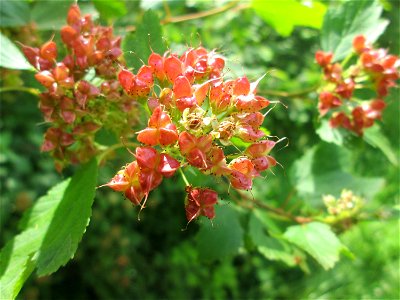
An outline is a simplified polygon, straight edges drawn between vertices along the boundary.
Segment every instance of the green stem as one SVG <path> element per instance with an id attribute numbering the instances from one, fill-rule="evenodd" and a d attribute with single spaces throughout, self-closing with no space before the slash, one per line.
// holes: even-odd
<path id="1" fill-rule="evenodd" d="M 350 61 L 354 54 L 354 53 L 352 50 L 345 58 L 342 62 L 341 65 L 342 68 L 345 69 L 346 64 Z"/>
<path id="2" fill-rule="evenodd" d="M 318 83 L 318 84 L 304 89 L 302 90 L 290 92 L 273 90 L 259 90 L 258 93 L 271 96 L 284 97 L 290 98 L 291 97 L 296 97 L 303 96 L 315 91 L 320 87 L 320 83 Z"/>
<path id="3" fill-rule="evenodd" d="M 190 186 L 190 185 L 183 171 L 182 172 L 182 168 L 179 168 L 180 173 L 184 182 L 186 185 L 186 186 Z"/>
<path id="4" fill-rule="evenodd" d="M 98 155 L 98 162 L 100 165 L 105 158 L 105 157 L 116 150 L 120 148 L 131 146 L 132 147 L 137 147 L 138 145 L 138 144 L 131 142 L 127 142 L 129 143 L 122 143 L 116 144 L 112 146 L 106 148 L 103 152 Z"/>
<path id="5" fill-rule="evenodd" d="M 0 93 L 7 92 L 24 92 L 29 93 L 35 96 L 39 96 L 40 95 L 40 91 L 34 88 L 22 87 L 4 87 L 0 88 Z"/>

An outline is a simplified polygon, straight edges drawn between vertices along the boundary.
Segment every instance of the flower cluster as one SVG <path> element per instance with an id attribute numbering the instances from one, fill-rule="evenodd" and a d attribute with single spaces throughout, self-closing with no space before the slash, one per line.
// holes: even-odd
<path id="1" fill-rule="evenodd" d="M 359 135 L 363 135 L 364 128 L 371 127 L 377 119 L 381 119 L 382 112 L 386 105 L 383 99 L 388 93 L 389 88 L 396 85 L 396 81 L 400 76 L 399 69 L 400 65 L 400 61 L 397 56 L 388 54 L 386 49 L 375 49 L 366 41 L 365 37 L 360 35 L 355 37 L 353 41 L 353 53 L 341 64 L 332 62 L 334 54 L 318 51 L 315 56 L 317 63 L 323 68 L 326 84 L 321 92 L 319 96 L 319 111 L 321 116 L 326 115 L 329 111 L 334 110 L 330 117 L 330 125 L 333 127 L 342 127 L 352 131 Z M 365 101 L 359 100 L 354 97 L 354 94 L 357 89 L 366 89 L 371 88 L 376 94 L 376 98 L 371 100 Z M 356 55 L 356 63 L 344 69 L 347 62 L 352 60 L 354 55 Z"/>
<path id="2" fill-rule="evenodd" d="M 136 148 L 135 160 L 122 168 L 106 186 L 123 193 L 134 204 L 144 206 L 149 192 L 160 184 L 163 178 L 172 176 L 180 168 L 184 177 L 183 168 L 191 166 L 203 174 L 226 178 L 234 189 L 251 190 L 253 178 L 261 176 L 262 172 L 277 164 L 276 160 L 269 154 L 277 142 L 267 139 L 261 127 L 265 116 L 260 111 L 269 105 L 270 101 L 258 95 L 256 89 L 260 79 L 251 83 L 247 77 L 225 80 L 224 75 L 225 59 L 214 51 L 208 51 L 202 47 L 190 48 L 181 55 L 167 52 L 163 55 L 152 53 L 148 59 L 148 64 L 141 67 L 135 74 L 125 69 L 118 74 L 119 81 L 127 95 L 135 98 L 140 103 L 144 103 L 149 114 L 147 127 L 137 132 L 137 140 L 144 145 Z M 211 219 L 215 216 L 214 207 L 218 198 L 217 192 L 208 188 L 194 187 L 187 183 L 186 215 L 189 222 L 202 215 Z M 248 147 L 232 154 L 232 149 L 239 150 L 234 143 L 234 138 L 239 139 Z"/>
<path id="3" fill-rule="evenodd" d="M 86 161 L 96 154 L 97 148 L 94 140 L 96 131 L 104 126 L 113 129 L 118 135 L 122 135 L 136 122 L 135 111 L 135 104 L 130 97 L 124 94 L 117 77 L 122 52 L 120 48 L 121 38 L 113 36 L 112 28 L 93 24 L 90 15 L 82 15 L 78 6 L 74 4 L 70 7 L 67 17 L 67 25 L 62 28 L 60 33 L 63 44 L 66 46 L 67 52 L 63 59 L 57 60 L 59 56 L 58 48 L 55 42 L 51 40 L 45 43 L 39 48 L 30 47 L 22 45 L 22 49 L 27 59 L 38 71 L 35 77 L 39 83 L 45 87 L 46 91 L 41 94 L 39 106 L 44 116 L 45 121 L 51 124 L 45 135 L 42 151 L 50 152 L 54 158 L 56 167 L 60 172 L 69 162 L 76 163 Z M 114 119 L 122 120 L 119 125 L 115 126 Z M 89 82 L 94 77 L 97 81 Z"/>
<path id="4" fill-rule="evenodd" d="M 362 206 L 364 201 L 361 197 L 357 196 L 350 190 L 343 189 L 341 193 L 340 198 L 336 198 L 332 195 L 323 195 L 323 201 L 327 209 L 329 214 L 337 216 L 338 215 L 350 215 L 356 213 Z"/>

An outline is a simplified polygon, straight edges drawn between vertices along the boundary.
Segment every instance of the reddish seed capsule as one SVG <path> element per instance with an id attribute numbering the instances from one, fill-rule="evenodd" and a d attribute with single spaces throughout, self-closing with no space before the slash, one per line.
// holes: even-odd
<path id="1" fill-rule="evenodd" d="M 46 88 L 51 88 L 51 87 L 55 81 L 53 76 L 51 72 L 47 71 L 43 71 L 36 74 L 35 75 L 35 79 Z"/>
<path id="2" fill-rule="evenodd" d="M 57 55 L 57 48 L 56 43 L 52 41 L 47 41 L 40 49 L 40 56 L 45 59 L 49 61 L 52 61 L 56 59 Z"/>
<path id="3" fill-rule="evenodd" d="M 80 23 L 81 17 L 81 13 L 78 5 L 77 4 L 73 4 L 70 8 L 67 15 L 67 23 L 72 26 L 73 25 L 77 25 Z"/>
<path id="4" fill-rule="evenodd" d="M 73 45 L 74 40 L 78 37 L 78 32 L 72 27 L 67 25 L 62 27 L 60 32 L 62 41 L 63 41 L 70 49 Z"/>
<path id="5" fill-rule="evenodd" d="M 185 207 L 187 220 L 190 222 L 199 216 L 203 215 L 212 220 L 215 216 L 215 211 L 214 207 L 218 200 L 218 196 L 217 192 L 211 189 L 203 188 L 197 188 L 187 187 L 186 192 L 188 193 Z"/>

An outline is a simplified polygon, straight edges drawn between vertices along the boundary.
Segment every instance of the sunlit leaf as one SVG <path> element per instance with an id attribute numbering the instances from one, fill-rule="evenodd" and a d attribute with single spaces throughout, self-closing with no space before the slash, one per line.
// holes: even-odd
<path id="1" fill-rule="evenodd" d="M 34 69 L 29 63 L 21 52 L 14 43 L 10 41 L 7 37 L 0 33 L 0 66 L 6 68 L 12 69 L 27 70 Z"/>
<path id="2" fill-rule="evenodd" d="M 94 5 L 97 10 L 102 18 L 109 20 L 124 16 L 127 12 L 125 1 L 119 0 L 108 1 L 102 0 L 93 0 Z"/>
<path id="3" fill-rule="evenodd" d="M 320 263 L 324 269 L 331 269 L 339 259 L 340 252 L 349 250 L 342 244 L 335 234 L 331 230 L 329 226 L 325 224 L 317 222 L 313 222 L 307 224 L 290 226 L 284 234 L 284 237 L 289 241 L 306 251 Z"/>
<path id="4" fill-rule="evenodd" d="M 36 267 L 39 275 L 45 275 L 54 272 L 60 267 L 66 264 L 73 256 L 89 222 L 97 177 L 97 162 L 93 160 L 83 167 L 70 179 L 65 180 L 52 188 L 47 194 L 39 199 L 32 208 L 25 213 L 21 225 L 23 232 L 11 239 L 2 250 L 0 254 L 0 283 L 2 299 L 12 299 L 16 297 L 24 282 Z"/>
<path id="5" fill-rule="evenodd" d="M 289 36 L 293 30 L 295 26 L 305 26 L 319 29 L 322 25 L 323 19 L 326 9 L 325 5 L 317 1 L 302 2 L 294 0 L 268 1 L 252 0 L 252 6 L 256 13 L 268 23 L 275 28 L 278 33 L 283 36 Z"/>

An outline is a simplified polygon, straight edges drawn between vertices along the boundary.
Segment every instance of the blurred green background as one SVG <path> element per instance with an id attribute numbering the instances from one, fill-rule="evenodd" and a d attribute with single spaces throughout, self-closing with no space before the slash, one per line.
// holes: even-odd
<path id="1" fill-rule="evenodd" d="M 390 211 L 399 201 L 399 168 L 390 164 L 380 150 L 358 141 L 353 141 L 346 149 L 334 150 L 334 154 L 348 156 L 348 167 L 354 175 L 385 178 L 385 185 L 366 205 L 366 209 L 376 212 L 376 217 L 356 224 L 341 234 L 340 238 L 355 255 L 353 260 L 345 257 L 331 270 L 325 271 L 313 261 L 308 261 L 309 272 L 268 259 L 253 248 L 243 245 L 237 254 L 218 260 L 206 260 L 200 257 L 196 235 L 206 219 L 191 223 L 185 231 L 186 223 L 183 202 L 185 194 L 178 176 L 164 181 L 160 187 L 151 193 L 147 208 L 142 212 L 141 221 L 137 221 L 137 210 L 119 194 L 102 188 L 97 191 L 90 223 L 74 259 L 53 275 L 40 278 L 32 275 L 19 295 L 19 299 L 195 299 L 399 299 L 399 224 L 396 218 L 384 216 L 386 206 Z M 246 75 L 253 80 L 266 72 L 266 78 L 261 82 L 260 90 L 290 92 L 299 91 L 315 86 L 320 79 L 320 69 L 314 62 L 314 52 L 319 49 L 320 30 L 307 27 L 295 27 L 291 35 L 283 37 L 244 1 L 234 7 L 218 14 L 163 26 L 163 33 L 167 47 L 179 51 L 189 45 L 217 49 L 229 59 L 229 71 L 232 76 Z M 74 168 L 67 169 L 62 175 L 55 172 L 51 157 L 39 151 L 45 128 L 36 96 L 22 91 L 1 92 L 0 147 L 1 216 L 0 246 L 4 245 L 17 231 L 17 224 L 23 212 L 51 187 L 72 173 Z M 296 192 L 296 185 L 288 175 L 294 164 L 304 153 L 320 142 L 315 130 L 317 119 L 317 94 L 313 92 L 299 96 L 287 97 L 271 94 L 269 98 L 282 101 L 289 108 L 279 105 L 267 116 L 265 126 L 275 135 L 289 138 L 289 146 L 272 153 L 284 168 L 275 168 L 275 174 L 255 181 L 254 196 L 275 206 L 306 214 L 322 207 L 315 200 L 307 201 Z M 1 20 L 1 32 L 13 40 L 36 46 L 47 40 L 55 33 L 55 40 L 59 40 L 58 29 L 63 25 L 70 1 L 28 1 L 18 9 L 13 7 L 14 1 L 1 1 L 2 11 L 16 9 L 10 14 L 14 23 L 5 18 Z M 82 11 L 94 14 L 99 22 L 113 25 L 117 34 L 126 34 L 126 26 L 137 25 L 144 11 L 151 8 L 164 20 L 168 15 L 178 16 L 221 8 L 230 3 L 224 1 L 115 1 L 115 11 L 111 13 L 100 4 L 87 1 L 79 1 Z M 399 154 L 399 90 L 392 90 L 381 126 L 393 149 Z M 385 8 L 383 16 L 391 21 L 386 32 L 378 41 L 380 47 L 389 48 L 392 53 L 399 54 L 399 1 L 382 1 Z M 31 73 L 1 69 L 1 87 L 39 87 Z M 99 185 L 108 181 L 120 167 L 131 159 L 130 154 L 123 150 L 100 170 Z M 336 157 L 320 155 L 319 164 Z M 339 1 L 325 5 L 342 5 Z M 31 16 L 28 23 L 24 14 Z"/>

